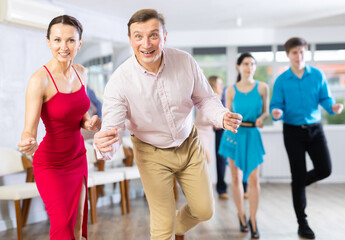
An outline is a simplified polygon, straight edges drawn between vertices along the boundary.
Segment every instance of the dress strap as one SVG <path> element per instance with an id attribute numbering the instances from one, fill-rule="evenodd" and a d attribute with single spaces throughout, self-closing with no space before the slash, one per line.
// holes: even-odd
<path id="1" fill-rule="evenodd" d="M 258 88 L 259 81 L 257 80 L 255 80 L 255 84 L 256 82 L 255 87 L 256 88 Z"/>
<path id="2" fill-rule="evenodd" d="M 50 72 L 46 66 L 44 64 L 44 67 L 48 73 L 52 80 L 54 84 L 57 91 L 58 93 L 59 91 L 55 82 Z"/>
<path id="3" fill-rule="evenodd" d="M 232 86 L 234 86 L 235 92 L 239 92 L 238 91 L 236 84 L 236 83 Z"/>
<path id="4" fill-rule="evenodd" d="M 83 84 L 79 75 L 73 66 L 72 64 L 72 68 L 73 68 L 75 72 L 78 77 L 81 84 L 83 87 Z"/>

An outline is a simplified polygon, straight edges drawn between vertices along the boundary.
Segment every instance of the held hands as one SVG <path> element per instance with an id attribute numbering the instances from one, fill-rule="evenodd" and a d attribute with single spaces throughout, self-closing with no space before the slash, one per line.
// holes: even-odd
<path id="1" fill-rule="evenodd" d="M 84 126 L 85 129 L 89 131 L 94 131 L 99 130 L 101 126 L 101 122 L 100 118 L 96 115 L 93 116 L 93 117 L 85 121 Z"/>
<path id="2" fill-rule="evenodd" d="M 263 120 L 260 116 L 259 119 L 258 117 L 255 123 L 255 126 L 261 128 L 263 128 L 264 124 Z"/>
<path id="3" fill-rule="evenodd" d="M 27 138 L 29 139 L 25 139 L 19 142 L 17 146 L 18 146 L 19 150 L 23 153 L 27 155 L 31 155 L 36 151 L 38 147 L 38 143 L 37 143 L 36 139 L 32 138 Z"/>
<path id="4" fill-rule="evenodd" d="M 342 105 L 344 104 L 333 104 L 332 107 L 332 111 L 336 114 L 340 114 L 342 111 L 344 106 Z"/>
<path id="5" fill-rule="evenodd" d="M 234 133 L 237 133 L 237 130 L 240 125 L 242 121 L 242 116 L 239 114 L 228 112 L 224 114 L 223 121 L 223 125 L 225 129 L 229 130 Z"/>
<path id="6" fill-rule="evenodd" d="M 280 109 L 273 109 L 272 112 L 272 117 L 277 120 L 280 119 L 283 114 L 283 111 Z"/>
<path id="7" fill-rule="evenodd" d="M 119 128 L 115 127 L 114 128 L 109 130 L 97 132 L 94 136 L 94 143 L 97 148 L 99 151 L 104 153 L 112 151 L 112 149 L 111 145 L 118 141 L 119 139 Z"/>

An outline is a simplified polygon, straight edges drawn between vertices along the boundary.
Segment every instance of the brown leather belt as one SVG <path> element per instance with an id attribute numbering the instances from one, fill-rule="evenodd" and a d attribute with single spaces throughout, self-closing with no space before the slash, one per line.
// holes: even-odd
<path id="1" fill-rule="evenodd" d="M 245 121 L 241 123 L 240 126 L 243 127 L 256 127 L 255 124 L 255 122 L 245 122 Z"/>

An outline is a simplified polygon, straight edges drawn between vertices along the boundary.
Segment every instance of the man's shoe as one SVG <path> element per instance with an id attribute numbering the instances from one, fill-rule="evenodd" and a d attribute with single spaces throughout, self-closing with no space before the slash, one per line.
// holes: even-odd
<path id="1" fill-rule="evenodd" d="M 225 199 L 226 200 L 230 198 L 229 194 L 227 193 L 221 193 L 223 194 L 219 194 L 219 198 L 221 199 Z"/>
<path id="2" fill-rule="evenodd" d="M 184 235 L 175 235 L 175 240 L 185 240 L 185 239 Z"/>
<path id="3" fill-rule="evenodd" d="M 305 224 L 300 224 L 298 230 L 298 235 L 303 238 L 310 239 L 315 239 L 315 235 L 313 231 L 309 226 L 308 223 L 303 223 Z"/>

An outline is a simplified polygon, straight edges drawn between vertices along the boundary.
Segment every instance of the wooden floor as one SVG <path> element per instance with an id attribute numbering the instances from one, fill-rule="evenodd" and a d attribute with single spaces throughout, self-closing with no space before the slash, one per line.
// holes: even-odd
<path id="1" fill-rule="evenodd" d="M 314 184 L 307 189 L 308 204 L 307 211 L 309 218 L 309 223 L 315 232 L 318 240 L 345 240 L 345 184 Z M 297 240 L 301 239 L 297 235 L 297 225 L 292 206 L 290 184 L 267 184 L 262 184 L 262 192 L 258 215 L 258 226 L 260 230 L 262 240 Z M 132 205 L 132 212 L 128 215 L 122 217 L 120 207 L 118 204 L 98 208 L 98 213 L 99 219 L 98 223 L 88 226 L 89 240 L 149 240 L 149 213 L 147 203 L 145 198 L 138 198 L 131 201 Z M 215 213 L 212 219 L 199 225 L 186 234 L 187 240 L 246 240 L 250 239 L 250 234 L 240 233 L 235 206 L 232 200 L 219 200 L 215 193 L 216 203 Z M 24 228 L 23 232 L 25 240 L 45 240 L 49 239 L 49 222 L 42 222 L 33 224 Z M 0 232 L 0 240 L 12 240 L 16 239 L 16 229 Z M 178 202 L 178 206 L 185 204 L 185 200 L 181 194 Z M 247 213 L 248 211 L 248 201 L 246 200 Z"/>

